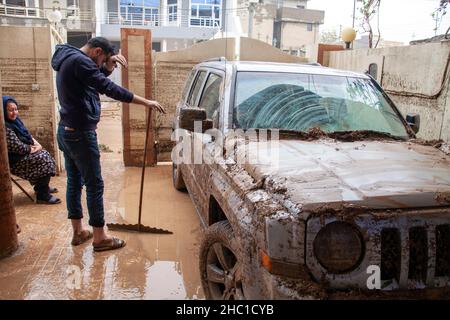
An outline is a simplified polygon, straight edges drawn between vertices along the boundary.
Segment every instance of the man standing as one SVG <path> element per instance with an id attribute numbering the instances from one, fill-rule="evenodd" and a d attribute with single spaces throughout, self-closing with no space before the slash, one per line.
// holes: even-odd
<path id="1" fill-rule="evenodd" d="M 100 119 L 100 93 L 119 101 L 140 104 L 164 113 L 164 109 L 158 102 L 146 99 L 134 94 L 126 89 L 117 85 L 107 78 L 119 62 L 122 66 L 127 67 L 126 59 L 122 55 L 116 54 L 112 45 L 107 39 L 100 37 L 90 39 L 81 49 L 68 45 L 57 45 L 56 50 L 52 58 L 52 67 L 57 73 L 56 81 L 60 107 L 60 120 L 57 137 L 59 147 L 64 155 L 67 174 L 67 191 L 66 196 L 68 213 L 68 217 L 71 221 L 73 229 L 72 245 L 78 245 L 92 238 L 94 251 L 101 251 L 121 248 L 126 244 L 123 240 L 109 236 L 105 230 L 103 198 L 104 185 L 101 173 L 100 158 L 96 132 L 97 124 Z M 93 228 L 93 233 L 83 227 L 82 222 L 83 214 L 81 204 L 81 192 L 83 183 L 86 187 L 86 193 L 89 216 L 89 223 Z"/>

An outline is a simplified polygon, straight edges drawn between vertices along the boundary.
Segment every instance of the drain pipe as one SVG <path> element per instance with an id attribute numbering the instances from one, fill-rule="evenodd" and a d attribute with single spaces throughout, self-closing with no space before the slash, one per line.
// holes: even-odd
<path id="1" fill-rule="evenodd" d="M 16 226 L 16 218 L 13 203 L 12 187 L 10 177 L 9 168 L 5 130 L 4 117 L 3 110 L 0 113 L 0 179 L 0 258 L 6 257 L 16 251 L 18 247 L 18 240 Z M 2 95 L 0 85 L 0 96 Z"/>

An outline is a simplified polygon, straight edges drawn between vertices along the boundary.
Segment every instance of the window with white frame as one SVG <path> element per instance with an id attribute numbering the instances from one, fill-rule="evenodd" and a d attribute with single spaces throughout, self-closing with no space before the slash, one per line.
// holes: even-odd
<path id="1" fill-rule="evenodd" d="M 190 26 L 192 26 L 221 27 L 222 0 L 191 0 L 191 5 L 190 22 Z"/>
<path id="2" fill-rule="evenodd" d="M 80 15 L 80 10 L 78 0 L 67 0 L 67 17 L 79 17 Z"/>
<path id="3" fill-rule="evenodd" d="M 155 26 L 159 26 L 159 16 L 160 0 L 120 0 L 119 7 L 120 5 L 120 14 L 124 25 L 125 24 L 138 24 L 146 25 L 150 24 Z"/>
<path id="4" fill-rule="evenodd" d="M 171 22 L 176 22 L 178 19 L 178 0 L 167 0 L 168 12 L 168 21 Z"/>

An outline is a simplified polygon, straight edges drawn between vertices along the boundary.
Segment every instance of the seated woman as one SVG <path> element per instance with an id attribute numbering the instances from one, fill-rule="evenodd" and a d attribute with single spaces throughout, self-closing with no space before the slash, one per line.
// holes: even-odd
<path id="1" fill-rule="evenodd" d="M 6 136 L 10 169 L 11 173 L 24 179 L 29 181 L 34 187 L 37 203 L 54 204 L 60 203 L 62 201 L 50 194 L 57 192 L 56 188 L 49 188 L 50 177 L 56 175 L 56 168 L 55 161 L 51 155 L 34 139 L 18 116 L 18 105 L 15 99 L 9 96 L 3 96 L 3 107 L 6 129 Z"/>

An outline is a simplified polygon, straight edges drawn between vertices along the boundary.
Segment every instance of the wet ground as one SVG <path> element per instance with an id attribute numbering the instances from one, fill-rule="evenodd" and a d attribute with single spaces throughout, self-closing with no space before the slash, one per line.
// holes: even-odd
<path id="1" fill-rule="evenodd" d="M 19 234 L 20 248 L 13 256 L 0 261 L 0 299 L 204 299 L 201 287 L 198 268 L 198 252 L 202 229 L 195 210 L 187 193 L 178 192 L 171 186 L 171 164 L 159 164 L 158 166 L 146 169 L 142 216 L 142 224 L 171 230 L 174 235 L 141 234 L 113 231 L 109 232 L 127 241 L 127 246 L 120 250 L 98 253 L 93 252 L 91 242 L 77 247 L 71 246 L 71 229 L 66 216 L 65 195 L 65 173 L 52 179 L 52 185 L 57 187 L 60 191 L 57 195 L 63 199 L 60 205 L 39 205 L 32 203 L 17 187 L 13 188 L 17 219 L 23 231 Z M 105 183 L 105 214 L 107 222 L 128 223 L 137 223 L 141 169 L 137 168 L 124 168 L 122 160 L 122 146 L 120 110 L 117 104 L 106 104 L 98 130 L 99 142 L 107 152 L 102 152 L 102 170 Z M 32 189 L 26 181 L 20 183 L 31 193 Z M 87 226 L 87 213 L 85 203 L 83 199 L 86 214 L 84 220 Z"/>

